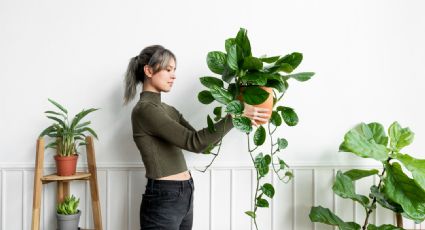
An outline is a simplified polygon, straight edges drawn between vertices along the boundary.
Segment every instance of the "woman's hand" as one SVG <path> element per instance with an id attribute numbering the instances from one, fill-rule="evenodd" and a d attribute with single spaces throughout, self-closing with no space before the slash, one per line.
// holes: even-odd
<path id="1" fill-rule="evenodd" d="M 258 121 L 267 122 L 268 120 L 267 118 L 270 111 L 268 109 L 256 107 L 255 106 L 244 103 L 244 107 L 243 116 L 250 118 L 252 123 L 254 126 L 258 126 L 259 125 L 255 122 Z"/>

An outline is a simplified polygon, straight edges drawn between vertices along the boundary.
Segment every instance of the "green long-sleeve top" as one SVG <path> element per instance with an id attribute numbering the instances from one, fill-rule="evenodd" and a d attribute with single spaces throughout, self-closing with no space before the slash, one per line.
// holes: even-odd
<path id="1" fill-rule="evenodd" d="M 154 179 L 176 174 L 187 170 L 187 166 L 182 151 L 184 149 L 193 152 L 203 152 L 210 144 L 217 143 L 233 126 L 230 115 L 215 124 L 215 132 L 211 132 L 206 128 L 197 131 L 185 120 L 180 112 L 173 107 L 161 102 L 161 94 L 149 91 L 145 91 L 140 94 L 140 99 L 133 109 L 131 118 L 133 131 L 133 138 L 141 154 L 142 159 L 146 169 L 146 177 Z"/>

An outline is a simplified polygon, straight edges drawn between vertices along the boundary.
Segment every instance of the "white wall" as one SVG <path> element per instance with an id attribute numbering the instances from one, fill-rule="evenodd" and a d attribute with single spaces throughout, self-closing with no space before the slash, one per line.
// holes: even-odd
<path id="1" fill-rule="evenodd" d="M 132 106 L 122 107 L 122 80 L 129 58 L 136 55 L 143 47 L 153 44 L 161 44 L 172 50 L 178 57 L 177 81 L 172 91 L 163 96 L 164 101 L 177 107 L 197 129 L 205 126 L 206 113 L 213 110 L 198 103 L 196 95 L 202 88 L 197 77 L 211 74 L 204 60 L 208 51 L 224 49 L 224 39 L 235 35 L 240 26 L 248 29 L 254 55 L 277 55 L 298 51 L 303 53 L 305 58 L 298 70 L 317 72 L 313 80 L 304 83 L 292 82 L 283 103 L 296 109 L 301 121 L 297 127 L 281 129 L 279 135 L 287 138 L 290 144 L 284 156 L 291 165 L 314 167 L 322 165 L 333 166 L 375 164 L 337 151 L 344 133 L 355 124 L 361 122 L 379 121 L 388 127 L 394 119 L 416 132 L 415 142 L 404 151 L 425 159 L 425 133 L 424 110 L 420 99 L 425 97 L 425 71 L 422 67 L 425 59 L 425 27 L 424 2 L 419 0 L 340 1 L 334 0 L 314 1 L 310 0 L 286 1 L 278 0 L 252 1 L 195 1 L 126 1 L 0 0 L 0 124 L 1 130 L 0 167 L 6 169 L 27 170 L 26 166 L 33 164 L 35 156 L 35 140 L 40 131 L 50 123 L 42 113 L 51 107 L 46 99 L 50 97 L 64 104 L 74 114 L 83 108 L 98 107 L 103 108 L 89 117 L 100 138 L 95 144 L 98 164 L 105 167 L 128 164 L 142 161 L 132 140 L 129 118 Z M 222 154 L 213 167 L 241 167 L 250 165 L 250 159 L 246 151 L 244 135 L 234 130 L 225 139 Z M 209 157 L 187 153 L 186 158 L 190 166 L 203 166 L 209 161 Z M 53 154 L 49 153 L 45 157 L 49 163 Z"/>

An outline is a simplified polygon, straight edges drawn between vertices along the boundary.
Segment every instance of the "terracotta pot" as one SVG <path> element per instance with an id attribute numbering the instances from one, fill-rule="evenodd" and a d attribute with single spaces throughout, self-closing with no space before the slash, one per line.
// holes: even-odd
<path id="1" fill-rule="evenodd" d="M 262 89 L 268 92 L 269 94 L 269 96 L 263 103 L 253 106 L 257 107 L 269 109 L 269 111 L 267 114 L 268 116 L 264 118 L 269 119 L 270 119 L 272 113 L 273 107 L 273 88 L 269 87 L 262 86 L 258 86 Z M 265 122 L 256 120 L 256 123 L 259 124 L 265 124 L 269 122 Z M 241 92 L 243 91 L 245 87 L 241 87 Z M 240 95 L 240 100 L 243 101 L 242 95 L 241 97 Z"/>
<path id="2" fill-rule="evenodd" d="M 57 174 L 59 176 L 69 176 L 74 175 L 76 171 L 76 167 L 78 158 L 78 156 L 79 155 L 75 154 L 71 156 L 63 156 L 55 155 L 54 157 L 56 162 Z"/>

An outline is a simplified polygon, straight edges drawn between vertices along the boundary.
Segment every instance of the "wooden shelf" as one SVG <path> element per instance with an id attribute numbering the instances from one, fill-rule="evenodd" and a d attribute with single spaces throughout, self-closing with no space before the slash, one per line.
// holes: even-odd
<path id="1" fill-rule="evenodd" d="M 92 173 L 82 172 L 76 172 L 76 174 L 69 176 L 59 176 L 56 174 L 52 174 L 44 176 L 41 179 L 43 183 L 47 183 L 55 181 L 62 181 L 81 180 L 87 180 L 90 178 L 91 174 Z"/>

